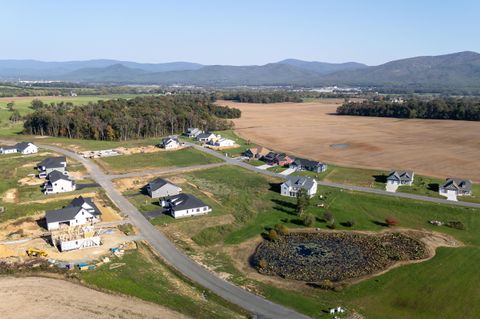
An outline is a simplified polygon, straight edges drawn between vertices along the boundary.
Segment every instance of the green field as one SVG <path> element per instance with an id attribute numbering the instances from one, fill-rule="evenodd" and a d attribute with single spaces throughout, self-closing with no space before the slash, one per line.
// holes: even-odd
<path id="1" fill-rule="evenodd" d="M 119 293 L 133 296 L 162 305 L 193 318 L 235 318 L 247 316 L 241 310 L 206 290 L 194 284 L 165 265 L 162 260 L 152 253 L 148 247 L 140 243 L 138 249 L 134 251 L 127 251 L 123 259 L 113 261 L 125 263 L 125 266 L 109 271 L 109 263 L 93 271 L 79 273 L 83 281 L 91 285 Z"/>
<path id="2" fill-rule="evenodd" d="M 295 213 L 295 199 L 282 197 L 278 193 L 278 181 L 235 167 L 225 166 L 217 168 L 180 175 L 193 185 L 185 187 L 185 191 L 198 195 L 214 209 L 214 214 L 195 219 L 175 220 L 166 216 L 153 221 L 159 224 L 174 222 L 177 229 L 203 247 L 204 261 L 220 271 L 230 273 L 232 281 L 238 284 L 254 285 L 260 293 L 273 301 L 281 303 L 317 318 L 330 318 L 322 310 L 334 306 L 342 305 L 354 309 L 370 318 L 452 318 L 458 315 L 462 318 L 475 318 L 480 309 L 480 287 L 476 282 L 480 278 L 476 270 L 480 259 L 479 210 L 401 199 L 324 187 L 319 188 L 319 196 L 315 197 L 306 213 L 314 214 L 317 218 L 314 227 L 326 230 L 327 226 L 322 218 L 326 209 L 334 215 L 336 229 L 379 230 L 385 229 L 383 222 L 387 216 L 395 216 L 399 221 L 399 227 L 437 231 L 451 235 L 465 243 L 465 248 L 439 248 L 438 255 L 429 261 L 402 267 L 337 292 L 308 288 L 301 291 L 291 291 L 273 287 L 246 277 L 236 269 L 229 256 L 219 251 L 218 247 L 236 245 L 265 232 L 279 222 L 290 228 L 303 227 L 300 219 Z M 431 226 L 428 222 L 433 219 L 447 221 L 460 221 L 466 226 L 466 230 L 458 230 L 446 227 Z M 210 226 L 207 221 L 223 215 L 234 215 L 234 223 Z M 200 254 L 183 240 L 179 245 L 191 254 Z M 348 227 L 342 223 L 351 220 L 355 222 L 355 227 Z M 316 207 L 317 202 L 325 204 L 326 208 Z M 457 300 L 462 300 L 461 306 Z"/>
<path id="3" fill-rule="evenodd" d="M 110 157 L 99 159 L 97 161 L 101 166 L 109 172 L 121 172 L 139 170 L 148 168 L 169 167 L 183 167 L 221 162 L 221 160 L 217 158 L 192 148 L 186 148 L 174 151 L 163 151 L 151 153 L 139 153 L 135 154 Z"/>
<path id="4" fill-rule="evenodd" d="M 41 185 L 23 185 L 18 182 L 21 179 L 26 177 L 30 174 L 34 174 L 38 173 L 34 168 L 36 164 L 47 157 L 52 156 L 30 155 L 8 154 L 10 155 L 0 155 L 0 206 L 5 207 L 5 212 L 0 214 L 0 222 L 7 220 L 36 214 L 47 210 L 60 208 L 67 204 L 70 200 L 53 200 L 46 203 L 34 203 L 30 202 L 46 199 L 54 199 L 64 196 L 65 194 L 44 195 L 41 190 Z M 68 193 L 69 194 L 80 194 L 98 190 L 98 188 L 88 188 Z M 12 190 L 16 190 L 15 198 L 10 200 L 5 200 L 6 193 Z M 84 170 L 83 166 L 79 166 L 73 163 L 71 172 Z"/>

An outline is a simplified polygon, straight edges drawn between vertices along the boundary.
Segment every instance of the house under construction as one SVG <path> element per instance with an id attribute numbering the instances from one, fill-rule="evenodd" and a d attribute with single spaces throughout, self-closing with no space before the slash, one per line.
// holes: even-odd
<path id="1" fill-rule="evenodd" d="M 69 227 L 65 227 L 55 231 L 52 231 L 51 235 L 51 239 L 52 243 L 58 250 L 63 252 L 73 250 L 94 247 L 100 246 L 102 243 L 101 238 L 96 230 L 91 226 L 87 226 L 83 226 Z"/>

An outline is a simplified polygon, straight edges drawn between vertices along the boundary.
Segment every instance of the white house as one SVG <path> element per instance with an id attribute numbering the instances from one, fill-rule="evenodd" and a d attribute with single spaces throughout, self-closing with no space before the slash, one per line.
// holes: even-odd
<path id="1" fill-rule="evenodd" d="M 211 212 L 211 208 L 199 199 L 192 195 L 188 194 L 178 194 L 180 195 L 173 196 L 166 198 L 161 201 L 161 206 L 167 209 L 170 214 L 175 218 L 189 217 L 192 216 L 207 214 Z"/>
<path id="2" fill-rule="evenodd" d="M 315 179 L 309 177 L 295 176 L 288 176 L 286 181 L 281 184 L 281 196 L 296 197 L 298 193 L 303 188 L 310 197 L 315 195 L 317 191 L 317 183 Z"/>
<path id="3" fill-rule="evenodd" d="M 466 180 L 457 178 L 447 178 L 445 183 L 439 187 L 439 194 L 446 197 L 449 200 L 457 201 L 457 196 L 468 196 L 472 194 L 472 183 L 470 180 Z"/>
<path id="4" fill-rule="evenodd" d="M 206 142 L 206 143 L 217 140 L 219 138 L 213 133 L 209 132 L 205 132 L 200 134 L 195 138 L 199 141 L 202 142 Z"/>
<path id="5" fill-rule="evenodd" d="M 177 195 L 181 193 L 182 192 L 182 188 L 170 183 L 165 180 L 161 178 L 157 178 L 151 182 L 147 185 L 147 191 L 150 196 L 150 197 L 155 198 L 165 197 Z"/>
<path id="6" fill-rule="evenodd" d="M 51 157 L 53 158 L 48 158 L 44 160 L 37 164 L 37 168 L 39 172 L 39 176 L 40 178 L 44 178 L 48 175 L 54 171 L 56 171 L 60 172 L 65 175 L 67 175 L 66 169 L 67 163 L 66 157 Z"/>
<path id="7" fill-rule="evenodd" d="M 171 137 L 162 139 L 162 141 L 159 146 L 167 150 L 170 150 L 179 148 L 181 145 L 181 143 L 175 138 L 169 138 Z"/>
<path id="8" fill-rule="evenodd" d="M 223 138 L 221 138 L 217 140 L 211 140 L 209 143 L 210 145 L 218 147 L 228 147 L 233 146 L 235 145 L 235 141 L 229 139 Z"/>
<path id="9" fill-rule="evenodd" d="M 91 200 L 90 198 L 84 198 L 80 196 L 72 201 L 70 205 L 58 210 L 47 211 L 45 216 L 47 228 L 49 230 L 54 230 L 65 227 L 71 227 L 95 223 L 100 221 L 101 212 Z"/>
<path id="10" fill-rule="evenodd" d="M 188 128 L 186 132 L 183 134 L 189 137 L 196 138 L 199 134 L 203 133 L 200 129 L 196 128 Z"/>
<path id="11" fill-rule="evenodd" d="M 0 154 L 10 154 L 14 153 L 29 154 L 37 153 L 38 151 L 38 147 L 32 143 L 30 142 L 20 142 L 13 146 L 1 146 L 0 149 Z"/>
<path id="12" fill-rule="evenodd" d="M 74 181 L 70 180 L 69 177 L 60 172 L 56 171 L 52 171 L 47 177 L 48 181 L 44 185 L 44 192 L 46 195 L 73 191 L 76 189 L 76 185 Z"/>
<path id="13" fill-rule="evenodd" d="M 21 153 L 22 154 L 31 154 L 38 153 L 38 147 L 32 143 L 30 142 L 23 142 L 16 144 L 17 152 Z"/>

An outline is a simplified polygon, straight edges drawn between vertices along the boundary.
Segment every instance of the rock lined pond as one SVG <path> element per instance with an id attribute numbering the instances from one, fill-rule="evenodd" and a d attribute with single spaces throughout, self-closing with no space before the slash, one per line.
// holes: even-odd
<path id="1" fill-rule="evenodd" d="M 428 251 L 423 243 L 415 239 L 399 233 L 369 234 L 350 232 L 325 232 L 323 233 L 294 233 L 286 235 L 275 241 L 263 241 L 257 248 L 255 253 L 252 257 L 253 264 L 260 273 L 268 275 L 275 275 L 284 278 L 312 282 L 327 280 L 335 282 L 352 279 L 379 272 L 400 261 L 420 260 L 428 257 Z"/>

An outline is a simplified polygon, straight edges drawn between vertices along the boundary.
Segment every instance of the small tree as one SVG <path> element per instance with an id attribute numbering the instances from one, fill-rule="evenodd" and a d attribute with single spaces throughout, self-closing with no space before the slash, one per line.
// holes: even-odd
<path id="1" fill-rule="evenodd" d="M 316 219 L 314 215 L 312 214 L 306 214 L 303 220 L 304 225 L 308 227 L 313 227 L 315 224 Z"/>
<path id="2" fill-rule="evenodd" d="M 278 233 L 273 229 L 271 229 L 268 234 L 268 239 L 271 241 L 277 241 L 279 238 Z"/>
<path id="3" fill-rule="evenodd" d="M 323 214 L 323 218 L 327 224 L 335 223 L 334 222 L 335 220 L 333 214 L 331 212 L 327 211 Z"/>
<path id="4" fill-rule="evenodd" d="M 385 219 L 385 221 L 386 225 L 390 227 L 395 226 L 398 224 L 398 220 L 393 216 L 390 216 Z"/>
<path id="5" fill-rule="evenodd" d="M 9 118 L 10 121 L 14 123 L 15 123 L 21 120 L 22 118 L 18 110 L 14 110 L 10 117 Z"/>
<path id="6" fill-rule="evenodd" d="M 281 224 L 276 224 L 274 227 L 274 229 L 277 233 L 278 235 L 283 236 L 288 234 L 289 232 L 289 230 L 285 225 Z"/>
<path id="7" fill-rule="evenodd" d="M 12 101 L 12 102 L 7 103 L 7 109 L 12 112 L 13 112 L 15 104 L 16 103 Z"/>
<path id="8" fill-rule="evenodd" d="M 310 197 L 305 189 L 303 189 L 303 188 L 299 190 L 297 194 L 297 200 L 296 211 L 298 216 L 302 216 L 304 212 L 308 207 L 310 203 Z"/>
<path id="9" fill-rule="evenodd" d="M 349 220 L 345 222 L 345 226 L 350 227 L 356 226 L 355 225 L 355 221 L 353 220 Z"/>

